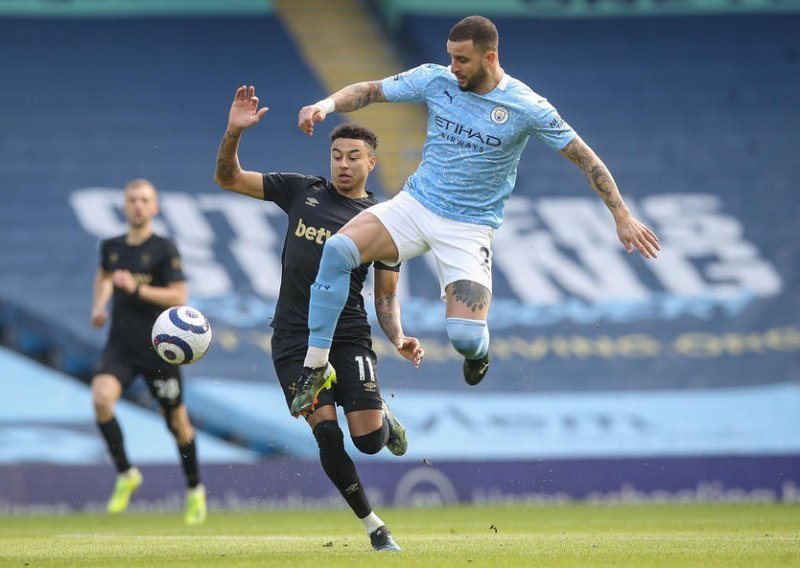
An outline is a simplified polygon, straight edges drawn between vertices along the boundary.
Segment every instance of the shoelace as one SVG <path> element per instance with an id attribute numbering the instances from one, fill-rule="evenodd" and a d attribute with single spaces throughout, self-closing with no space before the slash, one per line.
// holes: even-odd
<path id="1" fill-rule="evenodd" d="M 307 372 L 304 370 L 301 376 L 300 381 L 298 388 L 301 392 L 307 389 L 312 381 L 313 377 L 313 371 L 309 371 Z"/>

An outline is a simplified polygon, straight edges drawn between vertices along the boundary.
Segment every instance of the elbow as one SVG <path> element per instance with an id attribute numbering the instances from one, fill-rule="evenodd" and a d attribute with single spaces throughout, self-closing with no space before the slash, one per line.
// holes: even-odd
<path id="1" fill-rule="evenodd" d="M 223 177 L 217 172 L 214 176 L 214 181 L 216 185 L 225 190 L 231 190 L 232 186 L 233 180 L 228 177 Z"/>
<path id="2" fill-rule="evenodd" d="M 220 168 L 218 167 L 215 172 L 214 177 L 214 182 L 223 189 L 230 191 L 235 191 L 237 187 L 237 184 L 241 176 L 242 170 L 233 168 Z"/>

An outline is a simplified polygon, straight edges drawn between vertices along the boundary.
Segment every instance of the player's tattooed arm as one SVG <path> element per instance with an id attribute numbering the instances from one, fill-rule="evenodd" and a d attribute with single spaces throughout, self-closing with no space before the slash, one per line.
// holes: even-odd
<path id="1" fill-rule="evenodd" d="M 221 188 L 259 199 L 264 199 L 263 179 L 261 173 L 242 170 L 238 156 L 238 148 L 242 132 L 248 128 L 258 123 L 267 111 L 267 107 L 259 107 L 259 100 L 255 92 L 255 87 L 242 85 L 237 90 L 229 112 L 228 124 L 218 150 L 214 180 Z"/>
<path id="2" fill-rule="evenodd" d="M 225 189 L 259 199 L 264 199 L 263 177 L 259 172 L 246 171 L 241 168 L 238 156 L 238 146 L 241 135 L 241 131 L 229 128 L 224 134 L 218 150 L 214 179 L 216 184 Z"/>
<path id="3" fill-rule="evenodd" d="M 384 296 L 376 296 L 374 304 L 375 306 L 377 319 L 381 328 L 389 340 L 394 344 L 403 334 L 400 313 L 400 305 L 396 293 L 391 293 Z"/>
<path id="4" fill-rule="evenodd" d="M 374 102 L 386 102 L 380 81 L 369 81 L 352 84 L 336 92 L 325 99 L 314 104 L 301 107 L 298 117 L 298 127 L 309 136 L 313 136 L 314 125 L 324 120 L 331 112 L 338 112 L 342 113 L 355 111 Z"/>
<path id="5" fill-rule="evenodd" d="M 375 307 L 378 321 L 381 328 L 400 354 L 411 362 L 418 368 L 426 352 L 417 338 L 406 336 L 402 330 L 400 304 L 396 293 L 399 274 L 393 271 L 376 269 L 374 273 L 375 277 Z"/>
<path id="6" fill-rule="evenodd" d="M 381 81 L 367 81 L 353 84 L 343 88 L 329 97 L 335 102 L 335 108 L 336 112 L 351 112 L 362 108 L 374 102 L 386 102 L 381 85 Z"/>
<path id="7" fill-rule="evenodd" d="M 632 215 L 624 201 L 614 180 L 604 163 L 580 137 L 577 136 L 561 150 L 561 154 L 574 163 L 583 172 L 593 189 L 604 202 L 612 214 L 616 223 L 618 236 L 628 253 L 637 250 L 646 258 L 651 259 L 657 256 L 657 251 L 661 250 L 658 237 L 652 230 Z"/>
<path id="8" fill-rule="evenodd" d="M 216 165 L 215 180 L 220 185 L 231 183 L 234 181 L 241 168 L 238 158 L 238 146 L 241 135 L 241 131 L 235 131 L 228 129 L 224 134 L 218 150 Z"/>
<path id="9" fill-rule="evenodd" d="M 578 135 L 577 136 L 561 150 L 561 154 L 574 163 L 583 173 L 587 178 L 592 188 L 600 197 L 615 217 L 621 214 L 626 216 L 629 212 L 610 172 L 603 162 L 595 153 Z"/>

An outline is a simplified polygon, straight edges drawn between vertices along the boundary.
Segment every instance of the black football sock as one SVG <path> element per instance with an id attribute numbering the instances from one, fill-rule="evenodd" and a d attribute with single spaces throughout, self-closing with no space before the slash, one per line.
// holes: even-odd
<path id="1" fill-rule="evenodd" d="M 100 432 L 105 440 L 112 459 L 118 472 L 122 473 L 130 469 L 131 465 L 126 454 L 122 432 L 120 426 L 114 416 L 110 421 L 103 423 L 97 422 Z"/>
<path id="2" fill-rule="evenodd" d="M 370 514 L 372 509 L 357 473 L 353 462 L 345 450 L 342 431 L 335 420 L 321 421 L 314 427 L 313 434 L 317 441 L 320 451 L 320 460 L 324 471 L 339 491 L 358 518 L 363 518 Z"/>
<path id="3" fill-rule="evenodd" d="M 196 447 L 195 440 L 193 440 L 182 446 L 179 445 L 179 451 L 182 465 L 187 481 L 187 486 L 191 489 L 196 487 L 200 484 Z"/>

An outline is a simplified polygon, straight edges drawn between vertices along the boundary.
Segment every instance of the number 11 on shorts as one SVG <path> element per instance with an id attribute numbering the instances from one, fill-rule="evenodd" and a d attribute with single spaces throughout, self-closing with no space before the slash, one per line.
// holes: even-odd
<path id="1" fill-rule="evenodd" d="M 372 362 L 370 358 L 359 355 L 354 358 L 358 366 L 359 372 L 359 378 L 361 382 L 370 381 L 374 380 L 374 371 Z M 369 377 L 366 376 L 368 372 Z"/>

